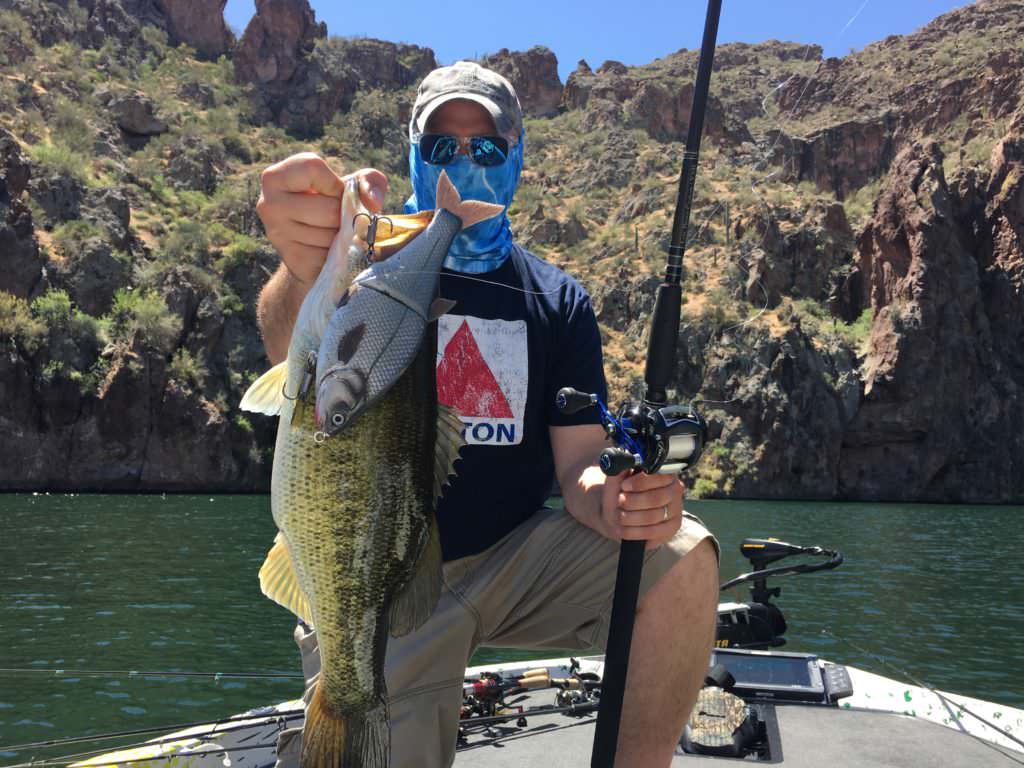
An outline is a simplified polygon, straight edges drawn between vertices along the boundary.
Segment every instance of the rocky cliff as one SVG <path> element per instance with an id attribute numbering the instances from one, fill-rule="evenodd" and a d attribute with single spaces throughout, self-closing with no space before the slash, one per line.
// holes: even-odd
<path id="1" fill-rule="evenodd" d="M 694 493 L 717 496 L 1016 502 L 1024 501 L 1024 417 L 1018 392 L 1024 380 L 1024 1 L 984 0 L 940 17 L 913 35 L 888 38 L 840 59 L 824 59 L 820 47 L 773 41 L 719 46 L 687 257 L 676 385 L 681 397 L 701 400 L 716 437 L 694 479 Z M 0 0 L 0 430 L 0 489 L 265 490 L 274 424 L 237 411 L 240 394 L 266 366 L 253 315 L 255 296 L 277 262 L 253 211 L 261 168 L 298 150 L 320 151 L 340 167 L 377 166 L 391 175 L 390 209 L 408 194 L 405 129 L 415 85 L 437 63 L 431 49 L 370 39 L 331 37 L 305 0 L 264 0 L 237 42 L 222 22 L 223 0 L 93 0 L 79 5 L 35 0 Z M 647 327 L 667 239 L 682 143 L 689 121 L 697 52 L 682 50 L 643 66 L 581 62 L 562 84 L 553 52 L 499 50 L 482 60 L 515 83 L 527 115 L 527 163 L 511 217 L 519 240 L 577 276 L 589 287 L 602 330 L 613 400 L 635 390 L 642 376 Z"/>

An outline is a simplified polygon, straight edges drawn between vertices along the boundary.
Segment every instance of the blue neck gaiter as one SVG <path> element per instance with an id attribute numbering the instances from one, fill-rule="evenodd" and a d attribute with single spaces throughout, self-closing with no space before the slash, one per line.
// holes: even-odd
<path id="1" fill-rule="evenodd" d="M 410 213 L 434 208 L 437 184 L 441 171 L 445 171 L 462 198 L 500 204 L 506 206 L 506 212 L 465 229 L 455 238 L 444 263 L 445 268 L 465 273 L 484 273 L 496 269 L 507 259 L 512 247 L 512 237 L 507 212 L 517 186 L 523 163 L 524 138 L 522 134 L 515 146 L 511 148 L 506 162 L 499 166 L 485 167 L 472 163 L 466 155 L 458 155 L 452 163 L 445 165 L 432 165 L 424 162 L 417 142 L 411 142 L 410 157 L 410 170 L 413 193 L 405 204 L 405 212 Z"/>

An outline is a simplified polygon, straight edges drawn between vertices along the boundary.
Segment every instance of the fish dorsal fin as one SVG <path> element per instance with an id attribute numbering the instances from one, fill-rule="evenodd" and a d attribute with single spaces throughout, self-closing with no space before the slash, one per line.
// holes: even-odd
<path id="1" fill-rule="evenodd" d="M 464 443 L 462 434 L 464 426 L 457 412 L 445 405 L 438 404 L 437 436 L 436 440 L 435 461 L 434 497 L 439 499 L 450 477 L 455 474 L 454 464 L 460 458 L 459 452 Z"/>
<path id="2" fill-rule="evenodd" d="M 444 209 L 459 218 L 464 229 L 500 214 L 504 211 L 505 206 L 474 200 L 462 200 L 457 190 L 449 179 L 445 171 L 442 171 L 439 177 L 436 192 L 437 210 Z"/>
<path id="3" fill-rule="evenodd" d="M 291 611 L 308 624 L 313 624 L 311 607 L 307 598 L 299 585 L 287 544 L 280 530 L 259 572 L 261 590 L 267 597 Z"/>
<path id="4" fill-rule="evenodd" d="M 279 363 L 263 374 L 248 388 L 241 401 L 240 406 L 241 410 L 264 414 L 271 416 L 278 415 L 285 401 L 283 393 L 288 374 L 287 360 Z"/>
<path id="5" fill-rule="evenodd" d="M 454 300 L 438 297 L 432 303 L 428 312 L 428 322 L 432 322 L 444 315 L 449 313 L 457 304 Z"/>
<path id="6" fill-rule="evenodd" d="M 393 598 L 389 613 L 389 631 L 392 636 L 397 637 L 405 635 L 421 626 L 431 616 L 439 600 L 441 589 L 442 555 L 438 525 L 436 519 L 432 514 L 427 534 L 412 574 L 408 581 L 399 588 Z"/>

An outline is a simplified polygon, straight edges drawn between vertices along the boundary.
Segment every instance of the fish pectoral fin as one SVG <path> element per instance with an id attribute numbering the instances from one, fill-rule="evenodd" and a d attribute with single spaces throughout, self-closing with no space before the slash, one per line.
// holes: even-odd
<path id="1" fill-rule="evenodd" d="M 432 516 L 428 533 L 410 579 L 398 589 L 392 600 L 389 613 L 389 628 L 391 636 L 398 637 L 408 634 L 424 624 L 434 611 L 440 596 L 441 586 L 442 553 L 437 520 Z"/>
<path id="2" fill-rule="evenodd" d="M 436 437 L 435 456 L 434 499 L 440 498 L 449 478 L 456 474 L 454 464 L 460 458 L 459 451 L 465 443 L 462 433 L 464 426 L 457 412 L 445 405 L 439 403 Z"/>
<path id="3" fill-rule="evenodd" d="M 454 300 L 438 297 L 432 303 L 428 312 L 428 322 L 432 322 L 451 311 L 457 304 Z"/>
<path id="4" fill-rule="evenodd" d="M 283 534 L 279 531 L 265 561 L 259 571 L 260 588 L 266 596 L 294 613 L 308 624 L 313 624 L 312 612 L 308 599 L 300 587 L 289 550 Z"/>
<path id="5" fill-rule="evenodd" d="M 434 611 L 440 595 L 442 556 L 437 518 L 432 517 L 427 536 L 410 578 L 395 594 L 390 609 L 390 633 L 396 637 L 407 634 L 422 625 Z M 438 416 L 434 476 L 434 499 L 438 499 L 450 476 L 455 475 L 454 464 L 459 458 L 459 451 L 464 443 L 462 435 L 463 425 L 457 413 L 453 409 L 438 403 Z"/>
<path id="6" fill-rule="evenodd" d="M 240 404 L 241 410 L 264 414 L 271 416 L 278 415 L 286 400 L 284 396 L 284 386 L 287 380 L 288 370 L 287 359 L 274 366 L 257 379 L 249 388 L 244 395 Z"/>

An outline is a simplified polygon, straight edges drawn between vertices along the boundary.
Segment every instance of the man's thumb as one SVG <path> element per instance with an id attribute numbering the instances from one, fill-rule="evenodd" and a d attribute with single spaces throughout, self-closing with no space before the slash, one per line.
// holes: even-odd
<path id="1" fill-rule="evenodd" d="M 385 174 L 376 169 L 369 168 L 356 171 L 353 175 L 358 178 L 359 182 L 360 195 L 363 203 L 371 213 L 378 213 L 382 211 L 389 185 Z"/>

